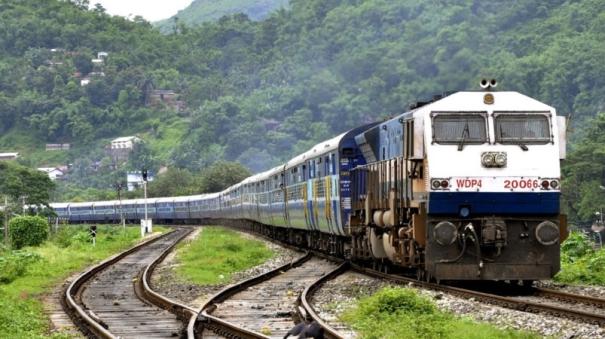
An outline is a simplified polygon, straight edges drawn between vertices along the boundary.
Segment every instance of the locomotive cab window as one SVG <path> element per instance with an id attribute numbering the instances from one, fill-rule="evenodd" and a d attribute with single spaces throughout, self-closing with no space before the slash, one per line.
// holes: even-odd
<path id="1" fill-rule="evenodd" d="M 488 142 L 487 133 L 487 124 L 486 113 L 482 112 L 432 112 L 433 142 L 439 144 L 482 144 Z"/>
<path id="2" fill-rule="evenodd" d="M 494 112 L 494 121 L 496 142 L 502 144 L 545 144 L 552 141 L 550 129 L 550 115 L 548 112 L 524 113 L 510 112 L 512 113 Z"/>

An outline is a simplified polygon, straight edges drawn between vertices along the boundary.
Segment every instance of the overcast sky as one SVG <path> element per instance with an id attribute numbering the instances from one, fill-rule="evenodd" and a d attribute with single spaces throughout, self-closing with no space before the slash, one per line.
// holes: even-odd
<path id="1" fill-rule="evenodd" d="M 189 5 L 193 0 L 90 0 L 91 6 L 93 8 L 95 4 L 100 3 L 110 15 L 119 15 L 127 17 L 131 14 L 134 16 L 139 15 L 152 22 L 168 18 L 172 16 Z"/>

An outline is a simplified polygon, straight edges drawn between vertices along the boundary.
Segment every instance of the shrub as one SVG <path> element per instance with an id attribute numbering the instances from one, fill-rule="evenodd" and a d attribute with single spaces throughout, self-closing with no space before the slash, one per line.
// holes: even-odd
<path id="1" fill-rule="evenodd" d="M 19 249 L 25 246 L 36 246 L 44 242 L 48 238 L 49 232 L 49 226 L 46 220 L 37 216 L 21 216 L 12 219 L 9 223 L 9 236 L 11 244 L 14 248 Z"/>
<path id="2" fill-rule="evenodd" d="M 574 261 L 577 259 L 593 252 L 591 244 L 588 238 L 581 232 L 572 232 L 566 241 L 562 243 L 561 248 L 563 256 L 566 260 L 570 261 Z"/>
<path id="3" fill-rule="evenodd" d="M 0 257 L 0 283 L 6 284 L 11 282 L 21 276 L 25 273 L 29 265 L 41 260 L 41 256 L 35 253 L 20 250 L 20 251 L 7 252 L 7 254 Z"/>

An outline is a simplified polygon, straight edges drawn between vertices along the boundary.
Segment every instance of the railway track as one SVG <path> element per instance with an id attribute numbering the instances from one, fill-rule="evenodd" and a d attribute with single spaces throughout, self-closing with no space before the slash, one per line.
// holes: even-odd
<path id="1" fill-rule="evenodd" d="M 85 334 L 101 338 L 109 338 L 160 337 L 165 338 L 181 336 L 186 322 L 196 311 L 164 297 L 155 292 L 150 288 L 148 280 L 156 264 L 160 262 L 177 243 L 191 232 L 192 228 L 177 228 L 171 232 L 146 242 L 105 261 L 85 272 L 72 282 L 65 292 L 63 301 L 66 311 Z"/>
<path id="2" fill-rule="evenodd" d="M 451 294 L 464 298 L 470 298 L 491 304 L 525 312 L 550 314 L 549 315 L 571 319 L 601 326 L 605 326 L 605 300 L 553 290 L 536 288 L 532 295 L 507 296 L 499 294 L 452 286 L 419 281 L 411 278 L 378 272 L 370 269 L 355 265 L 352 265 L 355 270 L 361 273 L 399 283 L 403 283 Z M 549 302 L 546 300 L 564 300 L 569 303 L 565 305 Z M 577 302 L 589 306 L 596 306 L 596 310 L 587 307 L 577 308 Z M 511 294 L 508 290 L 501 294 Z"/>
<path id="3" fill-rule="evenodd" d="M 280 338 L 299 321 L 314 321 L 322 327 L 327 338 L 344 338 L 346 332 L 337 325 L 331 326 L 322 320 L 314 310 L 311 300 L 314 293 L 327 281 L 350 269 L 363 274 L 402 284 L 409 284 L 508 308 L 527 312 L 548 314 L 605 326 L 605 300 L 541 288 L 531 290 L 530 295 L 506 296 L 459 287 L 423 282 L 403 276 L 383 273 L 350 263 L 336 264 L 342 260 L 321 255 L 323 259 L 308 253 L 294 262 L 248 280 L 229 286 L 211 298 L 202 308 L 200 312 L 169 299 L 153 291 L 148 284 L 154 268 L 190 230 L 178 229 L 170 233 L 140 245 L 87 271 L 72 283 L 65 294 L 67 307 L 84 333 L 104 338 L 149 337 L 184 337 L 184 322 L 188 320 L 187 337 L 220 338 Z"/>
<path id="4" fill-rule="evenodd" d="M 282 338 L 295 324 L 295 319 L 301 320 L 299 312 L 304 316 L 312 316 L 304 306 L 298 311 L 296 306 L 298 297 L 309 285 L 313 285 L 321 277 L 331 273 L 340 266 L 336 263 L 307 254 L 294 262 L 248 280 L 230 286 L 213 296 L 201 309 L 199 316 L 192 318 L 188 330 L 189 337 L 208 337 L 212 331 L 217 335 L 233 338 Z M 330 331 L 325 328 L 326 334 L 330 337 Z"/>
<path id="5" fill-rule="evenodd" d="M 515 296 L 510 296 L 510 291 L 488 293 L 472 289 L 425 282 L 416 279 L 403 276 L 383 273 L 370 268 L 349 263 L 349 269 L 362 274 L 379 278 L 401 284 L 408 284 L 418 287 L 442 292 L 468 299 L 472 298 L 482 302 L 515 310 L 533 313 L 540 313 L 570 319 L 601 326 L 605 326 L 605 299 L 601 299 L 545 289 L 534 289 L 532 296 L 520 293 Z M 332 328 L 317 315 L 312 309 L 311 303 L 307 300 L 307 304 L 302 311 L 301 318 L 317 321 L 324 329 L 327 336 L 337 338 L 343 336 L 344 331 L 335 324 L 336 328 Z M 301 306 L 305 306 L 305 300 L 326 281 L 339 274 L 334 273 L 329 276 L 322 277 L 315 285 L 310 284 L 303 294 Z M 312 253 L 339 263 L 342 259 L 311 251 Z M 247 338 L 267 338 L 256 333 L 255 335 L 243 336 Z M 273 239 L 267 238 L 268 240 L 289 246 Z M 347 270 L 342 268 L 340 274 Z M 560 304 L 565 300 L 568 304 Z M 585 305 L 578 308 L 578 304 Z"/>

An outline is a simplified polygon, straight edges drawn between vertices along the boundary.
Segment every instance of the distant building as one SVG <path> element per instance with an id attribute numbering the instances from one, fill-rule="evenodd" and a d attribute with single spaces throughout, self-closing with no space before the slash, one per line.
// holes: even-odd
<path id="1" fill-rule="evenodd" d="M 164 105 L 170 107 L 179 112 L 184 110 L 187 106 L 184 101 L 178 100 L 179 96 L 176 92 L 170 89 L 152 89 L 147 92 L 147 97 L 145 102 L 147 106 L 159 106 Z"/>
<path id="2" fill-rule="evenodd" d="M 99 53 L 98 51 L 97 58 L 99 59 L 103 59 L 103 60 L 107 58 L 108 56 L 108 52 L 100 51 Z"/>
<path id="3" fill-rule="evenodd" d="M 120 137 L 115 139 L 111 141 L 111 149 L 128 149 L 132 150 L 133 149 L 135 144 L 141 142 L 141 139 L 136 136 L 129 136 L 125 137 Z"/>
<path id="4" fill-rule="evenodd" d="M 65 174 L 65 172 L 61 169 L 56 167 L 52 167 L 50 168 L 37 168 L 37 170 L 46 173 L 52 181 L 62 178 Z"/>
<path id="5" fill-rule="evenodd" d="M 111 141 L 109 149 L 109 153 L 113 160 L 114 164 L 127 161 L 129 157 L 130 152 L 132 152 L 136 144 L 142 141 L 141 139 L 135 136 L 129 136 L 117 138 Z"/>
<path id="6" fill-rule="evenodd" d="M 14 160 L 18 158 L 19 157 L 19 153 L 17 152 L 10 152 L 8 153 L 0 153 L 0 161 L 5 160 Z"/>
<path id="7" fill-rule="evenodd" d="M 128 172 L 127 175 L 127 187 L 128 191 L 132 191 L 143 186 L 143 179 L 141 173 L 142 172 L 137 171 L 135 172 Z M 148 175 L 148 182 L 153 181 L 153 177 L 150 172 Z"/>
<path id="8" fill-rule="evenodd" d="M 68 143 L 65 143 L 61 144 L 46 144 L 46 151 L 54 151 L 69 150 L 70 148 L 70 144 Z"/>
<path id="9" fill-rule="evenodd" d="M 91 79 L 87 77 L 85 77 L 80 80 L 80 84 L 82 87 L 88 85 L 90 83 Z"/>

